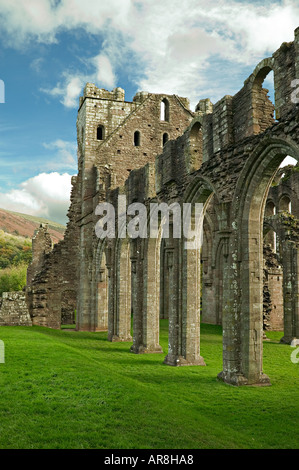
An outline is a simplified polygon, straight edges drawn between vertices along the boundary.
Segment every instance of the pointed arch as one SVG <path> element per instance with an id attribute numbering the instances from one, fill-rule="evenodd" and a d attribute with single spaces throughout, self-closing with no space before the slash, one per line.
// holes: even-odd
<path id="1" fill-rule="evenodd" d="M 240 362 L 234 357 L 235 369 L 239 369 L 239 376 L 238 380 L 248 384 L 262 384 L 269 385 L 269 378 L 263 373 L 262 358 L 263 271 L 263 221 L 268 192 L 275 174 L 281 163 L 288 154 L 299 161 L 299 148 L 295 143 L 291 143 L 289 139 L 285 140 L 279 139 L 264 139 L 261 143 L 252 153 L 248 159 L 238 180 L 231 212 L 237 214 L 236 220 L 232 223 L 237 242 L 236 250 L 234 254 L 235 266 L 234 270 L 238 272 L 237 276 L 238 289 L 235 289 L 236 309 L 232 313 L 237 319 L 239 327 L 235 329 L 235 344 L 239 345 L 239 351 L 235 350 L 236 355 L 240 358 Z M 285 337 L 299 335 L 298 307 L 286 296 L 284 308 L 285 324 Z M 287 262 L 288 255 L 284 259 Z"/>

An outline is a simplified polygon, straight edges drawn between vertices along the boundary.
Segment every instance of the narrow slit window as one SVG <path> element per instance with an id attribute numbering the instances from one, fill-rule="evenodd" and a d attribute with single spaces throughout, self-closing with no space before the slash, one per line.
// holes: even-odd
<path id="1" fill-rule="evenodd" d="M 140 133 L 139 131 L 135 131 L 134 136 L 134 146 L 138 146 L 136 147 L 140 146 Z"/>
<path id="2" fill-rule="evenodd" d="M 97 140 L 104 140 L 105 131 L 104 126 L 100 125 L 97 128 Z"/>

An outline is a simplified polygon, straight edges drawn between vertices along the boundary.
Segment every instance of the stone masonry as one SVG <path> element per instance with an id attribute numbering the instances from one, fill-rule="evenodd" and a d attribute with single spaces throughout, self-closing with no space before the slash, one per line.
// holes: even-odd
<path id="1" fill-rule="evenodd" d="M 270 385 L 270 379 L 263 373 L 262 358 L 263 327 L 269 324 L 269 316 L 275 305 L 279 313 L 273 316 L 275 328 L 283 326 L 283 341 L 289 343 L 299 336 L 299 294 L 297 225 L 298 185 L 295 175 L 291 184 L 275 184 L 281 162 L 289 155 L 299 160 L 299 109 L 295 86 L 299 77 L 299 28 L 292 43 L 285 43 L 272 55 L 259 63 L 236 95 L 224 97 L 213 105 L 209 99 L 202 99 L 192 112 L 187 99 L 173 95 L 138 92 L 132 102 L 125 101 L 124 90 L 116 88 L 110 92 L 88 83 L 80 100 L 77 121 L 78 155 L 78 175 L 74 178 L 68 225 L 64 239 L 49 252 L 43 247 L 48 246 L 46 232 L 36 236 L 43 249 L 37 249 L 28 276 L 28 292 L 32 323 L 59 329 L 64 317 L 69 322 L 76 309 L 76 329 L 82 331 L 107 331 L 108 341 L 131 341 L 130 350 L 136 354 L 162 352 L 159 342 L 159 318 L 169 318 L 169 348 L 164 363 L 172 366 L 205 365 L 200 349 L 200 319 L 223 326 L 223 367 L 217 378 L 233 385 Z M 133 217 L 118 204 L 120 195 L 126 198 L 126 204 L 143 203 L 148 210 L 151 203 L 177 203 L 181 209 L 185 203 L 203 203 L 205 218 L 197 233 L 202 235 L 202 249 L 186 249 L 184 239 L 175 237 L 173 231 L 174 212 L 169 214 L 170 238 L 164 238 L 161 210 L 157 237 L 129 238 L 124 230 Z M 94 231 L 100 217 L 95 213 L 98 203 L 112 203 L 116 216 L 116 237 L 99 239 Z M 262 83 L 270 71 L 274 72 L 275 104 L 271 103 Z M 270 266 L 268 256 L 275 254 L 275 263 Z"/>
<path id="2" fill-rule="evenodd" d="M 26 300 L 26 293 L 23 291 L 19 291 L 17 292 L 6 292 L 2 294 L 2 298 L 0 300 L 0 326 L 32 326 L 32 321 L 30 317 L 29 311 Z"/>

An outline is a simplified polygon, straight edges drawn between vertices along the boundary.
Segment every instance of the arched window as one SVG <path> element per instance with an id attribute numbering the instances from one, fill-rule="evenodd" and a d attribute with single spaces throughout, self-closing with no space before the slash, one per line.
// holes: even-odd
<path id="1" fill-rule="evenodd" d="M 254 132 L 256 134 L 263 132 L 275 122 L 275 114 L 274 81 L 274 73 L 269 65 L 260 69 L 257 73 L 252 86 L 252 102 L 253 110 Z"/>
<path id="2" fill-rule="evenodd" d="M 291 213 L 291 202 L 290 198 L 287 195 L 283 195 L 285 196 L 282 196 L 279 202 L 279 211 L 282 212 L 287 212 Z"/>
<path id="3" fill-rule="evenodd" d="M 165 98 L 161 101 L 160 108 L 160 120 L 165 121 L 169 121 L 169 103 L 167 99 Z"/>
<path id="4" fill-rule="evenodd" d="M 277 237 L 276 232 L 272 229 L 270 229 L 266 234 L 264 238 L 264 244 L 269 245 L 274 253 L 278 252 L 277 251 Z"/>
<path id="5" fill-rule="evenodd" d="M 134 146 L 140 146 L 140 133 L 139 131 L 135 131 L 134 134 Z"/>
<path id="6" fill-rule="evenodd" d="M 164 133 L 163 136 L 163 146 L 167 143 L 169 139 L 169 135 L 166 133 Z"/>
<path id="7" fill-rule="evenodd" d="M 97 128 L 97 140 L 104 140 L 105 136 L 105 129 L 103 125 L 99 125 Z"/>
<path id="8" fill-rule="evenodd" d="M 266 217 L 268 216 L 272 216 L 276 214 L 276 210 L 275 205 L 272 201 L 268 201 L 266 205 L 265 211 L 265 215 Z"/>

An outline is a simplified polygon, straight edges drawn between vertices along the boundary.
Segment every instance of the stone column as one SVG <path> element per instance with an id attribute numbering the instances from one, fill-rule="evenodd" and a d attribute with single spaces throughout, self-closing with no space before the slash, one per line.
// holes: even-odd
<path id="1" fill-rule="evenodd" d="M 131 341 L 132 339 L 130 332 L 131 328 L 131 281 L 130 264 L 128 240 L 117 239 L 116 245 L 108 247 L 107 265 L 109 282 L 108 281 L 108 341 L 116 342 L 119 341 Z"/>
<path id="2" fill-rule="evenodd" d="M 97 276 L 97 308 L 96 315 L 97 313 L 96 331 L 108 331 L 108 280 L 107 269 L 104 261 L 102 263 Z"/>
<path id="3" fill-rule="evenodd" d="M 92 267 L 92 255 L 90 243 L 92 228 L 92 222 L 88 222 L 81 226 L 80 235 L 80 263 L 79 286 L 78 300 L 77 321 L 76 329 L 82 331 L 87 331 L 94 330 L 94 322 L 91 314 L 92 310 L 92 280 L 93 276 Z"/>
<path id="4" fill-rule="evenodd" d="M 143 275 L 144 279 L 143 290 L 143 338 L 144 352 L 149 353 L 162 353 L 163 351 L 159 343 L 159 330 L 160 308 L 160 304 L 159 300 L 160 296 L 160 243 L 158 239 L 154 238 L 148 238 L 144 240 L 143 247 L 144 247 L 143 258 Z"/>
<path id="5" fill-rule="evenodd" d="M 169 350 L 164 362 L 169 365 L 175 366 L 192 365 L 205 365 L 203 358 L 200 355 L 200 252 L 197 248 L 193 249 L 185 249 L 184 240 L 170 238 L 167 242 L 167 264 L 169 272 Z"/>
<path id="6" fill-rule="evenodd" d="M 165 263 L 165 268 L 168 271 L 166 275 L 168 279 L 168 292 L 163 294 L 168 296 L 168 306 L 169 328 L 168 353 L 164 361 L 165 364 L 175 366 L 179 365 L 180 361 L 180 339 L 181 327 L 179 307 L 179 297 L 178 260 L 179 256 L 177 250 L 175 253 L 174 240 L 167 239 L 165 245 L 166 246 L 165 253 L 166 262 Z"/>
<path id="7" fill-rule="evenodd" d="M 112 339 L 115 333 L 115 293 L 115 280 L 114 257 L 114 247 L 113 249 L 110 243 L 107 249 L 107 266 L 108 288 L 108 335 L 107 337 L 108 341 L 112 341 Z"/>
<path id="8" fill-rule="evenodd" d="M 281 341 L 282 343 L 291 344 L 292 340 L 299 338 L 299 284 L 298 271 L 299 264 L 298 253 L 298 249 L 295 243 L 289 240 L 284 240 L 281 245 L 282 245 L 283 278 L 283 292 L 284 314 L 284 335 Z"/>
<path id="9" fill-rule="evenodd" d="M 243 385 L 270 385 L 269 379 L 262 371 L 262 311 L 263 307 L 262 286 L 262 254 L 255 238 L 250 239 L 248 251 L 245 246 L 241 255 L 238 240 L 237 226 L 235 223 L 235 231 L 231 238 L 226 239 L 223 250 L 224 255 L 223 264 L 223 314 L 222 318 L 223 332 L 223 370 L 217 377 L 229 384 L 238 386 Z"/>
<path id="10" fill-rule="evenodd" d="M 233 247 L 229 245 L 229 240 L 226 240 L 226 248 L 223 263 L 223 306 L 222 315 L 223 337 L 223 368 L 222 373 L 218 374 L 218 378 L 231 385 L 241 385 L 246 382 L 241 370 L 241 339 L 240 312 L 241 308 L 240 291 L 240 268 L 237 253 L 232 251 Z"/>
<path id="11" fill-rule="evenodd" d="M 141 246 L 140 239 L 134 239 L 131 244 L 131 262 L 132 284 L 132 301 L 133 323 L 133 344 L 131 347 L 131 351 L 137 354 L 142 353 L 144 349 L 143 340 L 143 260 L 141 254 Z"/>
<path id="12" fill-rule="evenodd" d="M 119 239 L 117 243 L 118 250 L 116 257 L 115 275 L 116 287 L 115 298 L 116 300 L 114 322 L 114 330 L 112 338 L 112 341 L 132 341 L 131 332 L 131 271 L 130 260 L 129 241 Z"/>
<path id="13" fill-rule="evenodd" d="M 137 353 L 163 353 L 162 349 L 159 343 L 159 295 L 160 281 L 159 277 L 160 269 L 160 253 L 157 247 L 157 240 L 149 238 L 142 240 L 136 241 L 135 244 L 134 254 L 132 258 L 132 265 L 134 272 L 134 290 L 133 294 L 134 298 L 133 305 L 133 344 L 131 351 Z"/>

